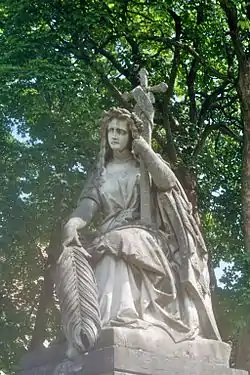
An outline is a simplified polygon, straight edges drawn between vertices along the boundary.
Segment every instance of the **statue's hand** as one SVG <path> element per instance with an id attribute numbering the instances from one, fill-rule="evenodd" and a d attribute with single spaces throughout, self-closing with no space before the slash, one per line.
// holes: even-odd
<path id="1" fill-rule="evenodd" d="M 132 148 L 133 150 L 136 155 L 142 156 L 143 152 L 146 152 L 144 151 L 148 150 L 149 146 L 145 139 L 141 136 L 138 136 L 140 137 L 134 139 L 132 144 Z"/>
<path id="2" fill-rule="evenodd" d="M 65 226 L 63 237 L 63 243 L 62 243 L 64 247 L 66 247 L 72 243 L 73 244 L 75 244 L 79 246 L 82 246 L 81 242 L 80 242 L 78 234 L 76 228 L 66 228 Z"/>
<path id="3" fill-rule="evenodd" d="M 81 247 L 83 253 L 86 258 L 90 258 L 91 256 L 83 247 L 83 246 L 79 238 L 78 232 L 77 231 L 77 227 L 74 225 L 70 224 L 70 222 L 69 222 L 65 225 L 63 233 L 63 239 L 62 243 L 63 249 L 67 248 L 70 245 L 75 245 Z"/>

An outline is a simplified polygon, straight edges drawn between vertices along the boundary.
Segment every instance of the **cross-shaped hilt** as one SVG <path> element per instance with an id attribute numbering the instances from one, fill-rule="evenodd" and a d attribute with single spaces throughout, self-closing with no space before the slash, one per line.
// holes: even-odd
<path id="1" fill-rule="evenodd" d="M 151 143 L 151 137 L 154 120 L 154 114 L 155 112 L 153 104 L 155 103 L 154 93 L 161 92 L 165 92 L 167 89 L 167 85 L 163 82 L 159 84 L 152 86 L 148 86 L 148 73 L 145 68 L 141 68 L 138 74 L 139 78 L 140 85 L 136 87 L 129 93 L 124 93 L 122 97 L 126 100 L 134 99 L 136 103 L 134 107 L 134 111 L 143 122 L 144 126 L 143 136 L 150 145 Z"/>
<path id="2" fill-rule="evenodd" d="M 166 83 L 162 82 L 159 84 L 152 86 L 148 86 L 148 73 L 146 69 L 145 68 L 141 68 L 138 74 L 139 78 L 140 86 L 146 91 L 153 93 L 161 92 L 165 92 L 166 91 L 168 86 L 167 85 Z"/>
<path id="3" fill-rule="evenodd" d="M 155 99 L 153 93 L 160 92 L 164 92 L 167 90 L 167 86 L 164 82 L 154 86 L 148 86 L 148 73 L 146 69 L 142 68 L 139 72 L 139 80 L 140 84 L 136 87 L 129 93 L 123 94 L 123 98 L 126 100 L 134 99 L 136 103 L 134 107 L 134 111 L 137 115 L 143 122 L 143 137 L 151 147 L 151 138 L 154 121 L 154 107 Z M 151 226 L 152 224 L 152 213 L 153 211 L 151 205 L 151 180 L 149 175 L 144 164 L 143 159 L 140 159 L 140 168 L 141 176 L 140 180 L 141 218 L 142 223 Z"/>

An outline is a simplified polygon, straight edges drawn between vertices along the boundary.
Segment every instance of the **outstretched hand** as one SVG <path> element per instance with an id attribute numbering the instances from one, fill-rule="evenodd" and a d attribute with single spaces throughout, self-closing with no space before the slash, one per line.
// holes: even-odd
<path id="1" fill-rule="evenodd" d="M 73 230 L 72 231 L 72 232 L 66 234 L 63 241 L 63 246 L 65 246 L 65 247 L 71 244 L 75 244 L 79 246 L 83 246 L 82 245 L 79 238 L 77 231 L 75 229 Z"/>
<path id="2" fill-rule="evenodd" d="M 83 246 L 79 238 L 78 232 L 77 232 L 76 228 L 69 227 L 65 226 L 63 236 L 63 240 L 62 245 L 64 250 L 66 248 L 70 245 L 75 245 L 81 247 L 81 249 L 83 253 L 86 258 L 90 258 L 91 256 L 83 247 Z"/>

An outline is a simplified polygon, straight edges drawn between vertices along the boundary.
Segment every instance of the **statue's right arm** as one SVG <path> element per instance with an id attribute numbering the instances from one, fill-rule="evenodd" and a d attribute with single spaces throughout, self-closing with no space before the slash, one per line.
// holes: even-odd
<path id="1" fill-rule="evenodd" d="M 70 218 L 65 225 L 63 229 L 63 245 L 66 246 L 73 242 L 80 246 L 82 246 L 80 241 L 78 235 L 77 231 L 82 229 L 89 225 L 93 219 L 98 209 L 99 205 L 95 200 L 88 198 L 83 198 L 73 212 Z"/>

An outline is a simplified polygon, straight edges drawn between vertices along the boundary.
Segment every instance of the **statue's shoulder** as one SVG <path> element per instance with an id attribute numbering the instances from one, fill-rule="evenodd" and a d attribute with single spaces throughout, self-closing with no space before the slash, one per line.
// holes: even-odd
<path id="1" fill-rule="evenodd" d="M 81 192 L 78 201 L 79 202 L 85 197 L 92 191 L 97 189 L 98 185 L 98 174 L 99 176 L 97 165 L 93 165 L 89 170 L 86 175 L 86 178 L 82 181 L 81 186 Z"/>

